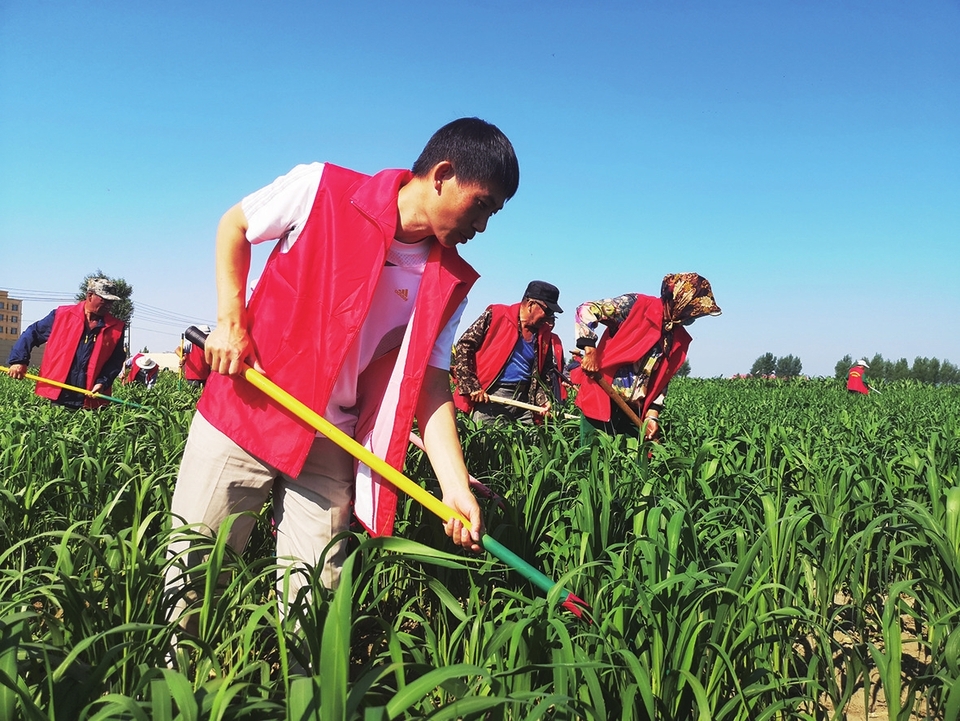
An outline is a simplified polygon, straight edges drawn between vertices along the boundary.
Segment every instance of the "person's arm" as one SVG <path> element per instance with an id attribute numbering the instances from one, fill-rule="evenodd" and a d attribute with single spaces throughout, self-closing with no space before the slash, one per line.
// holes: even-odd
<path id="1" fill-rule="evenodd" d="M 8 376 L 17 379 L 24 378 L 29 366 L 32 349 L 46 343 L 52 330 L 56 312 L 54 309 L 45 317 L 28 326 L 17 340 L 10 352 L 8 359 Z"/>
<path id="2" fill-rule="evenodd" d="M 489 399 L 477 376 L 476 354 L 483 342 L 489 329 L 492 318 L 492 312 L 489 307 L 481 315 L 463 334 L 454 347 L 454 374 L 458 393 L 480 403 L 489 402 Z"/>
<path id="3" fill-rule="evenodd" d="M 251 256 L 251 248 L 246 236 L 248 222 L 240 203 L 227 210 L 221 219 L 217 229 L 215 259 L 218 321 L 216 327 L 207 338 L 205 345 L 205 357 L 212 370 L 225 375 L 238 375 L 244 362 L 259 368 L 252 341 L 248 333 L 246 309 L 246 292 Z"/>
<path id="4" fill-rule="evenodd" d="M 586 302 L 577 307 L 575 318 L 575 327 L 576 345 L 584 351 L 581 366 L 583 371 L 588 374 L 599 372 L 602 361 L 596 350 L 598 336 L 596 331 L 601 323 L 614 332 L 628 315 L 636 300 L 638 294 L 630 293 L 613 298 Z"/>
<path id="5" fill-rule="evenodd" d="M 667 388 L 655 399 L 652 401 L 646 411 L 644 418 L 646 424 L 645 439 L 649 441 L 656 441 L 659 435 L 660 429 L 660 415 L 664 406 Z"/>
<path id="6" fill-rule="evenodd" d="M 470 550 L 480 551 L 479 541 L 483 533 L 483 522 L 479 506 L 469 486 L 469 476 L 464 460 L 456 425 L 455 409 L 449 387 L 449 376 L 445 369 L 428 366 L 417 405 L 416 415 L 427 455 L 439 481 L 444 502 L 470 521 L 473 529 L 468 531 L 459 520 L 451 519 L 444 524 L 445 531 L 454 543 Z"/>

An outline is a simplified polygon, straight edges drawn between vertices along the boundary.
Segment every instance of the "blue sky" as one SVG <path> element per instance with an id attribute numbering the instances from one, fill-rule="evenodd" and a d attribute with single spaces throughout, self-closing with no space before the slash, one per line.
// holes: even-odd
<path id="1" fill-rule="evenodd" d="M 177 318 L 214 321 L 213 238 L 220 215 L 240 198 L 302 162 L 329 161 L 371 173 L 385 167 L 409 167 L 434 129 L 458 116 L 475 115 L 497 124 L 513 141 L 521 164 L 520 191 L 462 253 L 482 273 L 464 317 L 468 323 L 489 303 L 517 301 L 529 279 L 558 284 L 564 309 L 556 328 L 569 348 L 573 342 L 573 309 L 582 301 L 634 291 L 656 295 L 664 273 L 696 271 L 710 279 L 724 315 L 694 324 L 689 358 L 695 377 L 744 373 L 762 353 L 799 356 L 808 375 L 830 375 L 841 356 L 934 357 L 960 364 L 960 286 L 955 281 L 960 260 L 960 5 L 956 1 L 892 2 L 411 2 L 58 2 L 3 0 L 0 14 L 0 287 L 72 295 L 82 277 L 98 268 L 130 282 L 143 309 L 132 321 L 133 345 L 157 351 L 174 349 L 183 326 Z M 57 303 L 27 301 L 24 321 L 40 319 Z"/>

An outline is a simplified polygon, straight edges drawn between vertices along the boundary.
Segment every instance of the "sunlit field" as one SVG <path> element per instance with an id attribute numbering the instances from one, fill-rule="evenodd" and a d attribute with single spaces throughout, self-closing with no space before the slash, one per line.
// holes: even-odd
<path id="1" fill-rule="evenodd" d="M 250 545 L 242 555 L 198 535 L 210 555 L 194 576 L 205 598 L 193 608 L 199 632 L 174 644 L 162 587 L 169 533 L 177 524 L 167 515 L 177 468 L 197 395 L 166 374 L 153 390 L 120 388 L 115 393 L 148 408 L 113 405 L 98 412 L 70 413 L 33 397 L 31 383 L 0 378 L 0 719 L 449 719 L 710 719 L 723 720 L 882 718 L 958 719 L 960 710 L 960 388 L 892 384 L 867 397 L 847 393 L 839 381 L 676 380 L 670 387 L 662 445 L 639 445 L 634 438 L 599 438 L 593 447 L 580 448 L 578 422 L 570 418 L 535 428 L 463 426 L 462 436 L 470 472 L 502 498 L 483 500 L 489 533 L 560 584 L 547 596 L 494 558 L 460 553 L 448 542 L 436 518 L 411 501 L 401 502 L 396 537 L 376 540 L 357 532 L 339 589 L 334 594 L 313 583 L 313 603 L 299 602 L 281 619 L 274 591 L 276 570 L 269 508 L 261 513 Z M 406 475 L 436 491 L 432 471 L 419 450 L 410 448 Z M 591 605 L 582 620 L 559 607 L 561 585 Z"/>

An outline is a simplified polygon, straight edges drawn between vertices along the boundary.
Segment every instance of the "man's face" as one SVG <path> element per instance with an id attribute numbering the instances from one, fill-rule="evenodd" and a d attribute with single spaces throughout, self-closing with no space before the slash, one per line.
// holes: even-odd
<path id="1" fill-rule="evenodd" d="M 522 304 L 521 311 L 521 321 L 525 327 L 532 331 L 540 330 L 538 329 L 546 324 L 552 327 L 552 323 L 556 321 L 553 311 L 549 310 L 543 301 L 528 298 Z"/>
<path id="2" fill-rule="evenodd" d="M 467 183 L 461 184 L 454 175 L 443 181 L 432 208 L 431 223 L 434 235 L 442 245 L 453 248 L 472 239 L 476 233 L 481 233 L 485 230 L 490 217 L 501 209 L 506 199 L 501 191 L 485 184 Z"/>
<path id="3" fill-rule="evenodd" d="M 101 297 L 93 293 L 88 293 L 87 300 L 87 311 L 96 315 L 102 315 L 111 308 L 113 301 L 104 299 Z"/>

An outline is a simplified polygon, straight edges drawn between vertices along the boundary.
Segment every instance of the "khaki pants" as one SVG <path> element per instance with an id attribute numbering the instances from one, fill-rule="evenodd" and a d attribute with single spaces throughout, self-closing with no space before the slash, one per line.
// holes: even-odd
<path id="1" fill-rule="evenodd" d="M 317 437 L 298 478 L 290 477 L 248 453 L 196 413 L 192 422 L 172 501 L 173 524 L 202 524 L 198 530 L 212 535 L 228 515 L 249 511 L 259 512 L 272 489 L 277 538 L 276 552 L 279 564 L 286 568 L 305 564 L 316 565 L 331 538 L 349 527 L 354 477 L 354 463 L 351 456 L 328 439 Z M 322 574 L 323 583 L 332 588 L 337 584 L 344 557 L 344 545 L 342 541 L 327 553 Z M 231 548 L 241 552 L 249 539 L 255 520 L 251 517 L 240 517 L 232 525 L 227 542 Z M 167 594 L 180 593 L 183 586 L 183 569 L 172 565 L 166 578 Z M 304 574 L 291 572 L 287 600 L 293 599 L 304 584 Z M 170 546 L 170 555 L 186 551 L 190 545 L 187 539 L 175 539 Z M 283 569 L 278 574 L 278 597 L 283 598 Z M 173 616 L 180 617 L 186 605 L 181 599 Z M 188 556 L 190 566 L 201 560 Z"/>

